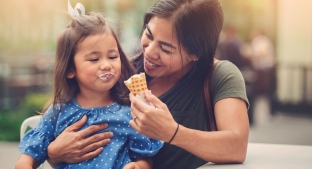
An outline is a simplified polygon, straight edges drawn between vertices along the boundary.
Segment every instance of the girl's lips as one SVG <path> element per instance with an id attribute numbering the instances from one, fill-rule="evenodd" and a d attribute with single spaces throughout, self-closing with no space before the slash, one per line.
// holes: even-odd
<path id="1" fill-rule="evenodd" d="M 110 72 L 108 73 L 101 74 L 98 76 L 100 80 L 105 81 L 111 79 L 114 75 L 114 74 Z"/>

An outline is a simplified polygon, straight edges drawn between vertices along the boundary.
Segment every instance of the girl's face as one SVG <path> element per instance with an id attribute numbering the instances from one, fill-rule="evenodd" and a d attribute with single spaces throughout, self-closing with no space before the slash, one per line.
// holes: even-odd
<path id="1" fill-rule="evenodd" d="M 76 53 L 74 57 L 75 70 L 74 70 L 66 76 L 69 78 L 76 78 L 80 89 L 80 93 L 90 93 L 92 92 L 97 93 L 101 93 L 109 91 L 116 83 L 120 77 L 121 71 L 121 62 L 119 53 L 117 43 L 113 35 L 109 33 L 105 33 L 101 34 L 92 35 L 88 36 L 79 43 L 78 44 Z"/>
<path id="2" fill-rule="evenodd" d="M 193 56 L 189 57 L 186 52 L 183 48 L 179 49 L 178 43 L 176 38 L 173 29 L 172 21 L 168 19 L 164 19 L 156 17 L 153 17 L 146 26 L 146 28 L 143 33 L 141 40 L 144 56 L 144 68 L 147 74 L 152 77 L 158 77 L 162 78 L 166 77 L 171 78 L 179 78 L 183 77 L 182 72 L 186 72 L 190 69 L 192 64 L 188 64 L 194 60 L 198 60 Z"/>

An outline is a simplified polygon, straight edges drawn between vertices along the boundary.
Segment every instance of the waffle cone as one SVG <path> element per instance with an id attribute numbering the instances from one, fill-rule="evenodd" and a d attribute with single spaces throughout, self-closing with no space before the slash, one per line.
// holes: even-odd
<path id="1" fill-rule="evenodd" d="M 143 92 L 147 90 L 147 86 L 146 81 L 145 73 L 139 73 L 141 74 L 136 74 L 130 77 L 128 80 L 124 81 L 125 84 L 130 91 L 131 93 L 135 95 Z"/>

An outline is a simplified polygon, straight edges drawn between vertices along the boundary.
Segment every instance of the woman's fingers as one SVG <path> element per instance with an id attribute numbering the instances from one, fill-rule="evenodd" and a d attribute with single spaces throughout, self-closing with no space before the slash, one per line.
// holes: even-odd
<path id="1" fill-rule="evenodd" d="M 100 147 L 98 148 L 93 151 L 87 152 L 89 153 L 82 154 L 81 156 L 77 156 L 76 161 L 73 163 L 75 163 L 87 160 L 94 158 L 100 154 L 103 150 L 104 148 L 102 147 Z"/>
<path id="2" fill-rule="evenodd" d="M 92 125 L 82 130 L 77 132 L 82 138 L 85 138 L 91 135 L 92 134 L 102 130 L 108 127 L 108 124 L 106 123 L 101 123 L 103 124 Z M 104 135 L 103 137 L 105 137 Z"/>
<path id="3" fill-rule="evenodd" d="M 85 139 L 84 147 L 82 147 L 86 149 L 86 152 L 95 150 L 96 149 L 100 147 L 102 147 L 106 145 L 110 142 L 110 138 L 113 137 L 113 132 L 102 132 L 104 133 L 99 133 L 91 136 Z"/>
<path id="4" fill-rule="evenodd" d="M 131 109 L 131 114 L 132 118 L 138 117 L 139 119 L 141 118 L 143 114 L 143 110 L 149 109 L 151 106 L 148 105 L 134 96 L 134 95 L 130 93 Z"/>
<path id="5" fill-rule="evenodd" d="M 145 95 L 147 100 L 150 102 L 157 108 L 163 109 L 167 109 L 166 103 L 165 105 L 160 99 L 159 101 L 159 98 L 152 94 L 151 91 L 145 91 Z"/>
<path id="6" fill-rule="evenodd" d="M 68 132 L 75 132 L 79 130 L 83 125 L 84 127 L 85 122 L 86 124 L 87 118 L 85 114 L 81 119 L 76 122 L 68 127 L 63 131 Z"/>
<path id="7" fill-rule="evenodd" d="M 134 118 L 130 122 L 131 127 L 133 127 L 136 131 L 149 137 L 155 139 L 165 140 L 169 140 L 172 135 L 172 131 L 174 132 L 176 128 L 176 123 L 171 114 L 166 104 L 165 104 L 154 95 L 147 91 L 145 93 L 147 100 L 151 102 L 154 106 L 149 105 L 143 102 L 138 99 L 132 94 L 130 94 L 131 108 L 131 116 Z"/>
<path id="8" fill-rule="evenodd" d="M 78 131 L 85 123 L 88 117 L 84 116 L 84 117 L 63 131 L 48 147 L 48 154 L 50 158 L 49 162 L 53 164 L 57 164 L 61 162 L 75 163 L 90 159 L 100 154 L 103 149 L 103 146 L 107 145 L 110 141 L 110 138 L 114 136 L 112 132 L 105 132 L 99 133 L 92 135 L 94 133 L 103 130 L 109 125 L 107 124 L 92 125 L 80 131 Z"/>

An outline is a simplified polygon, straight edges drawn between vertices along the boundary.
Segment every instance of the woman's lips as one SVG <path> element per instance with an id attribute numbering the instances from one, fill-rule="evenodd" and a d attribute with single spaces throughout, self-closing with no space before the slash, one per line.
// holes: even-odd
<path id="1" fill-rule="evenodd" d="M 101 74 L 98 76 L 100 80 L 105 81 L 106 81 L 112 78 L 114 75 L 114 74 L 110 72 L 108 73 Z"/>
<path id="2" fill-rule="evenodd" d="M 155 69 L 160 66 L 158 65 L 157 65 L 147 60 L 145 62 L 145 67 L 148 69 Z"/>

